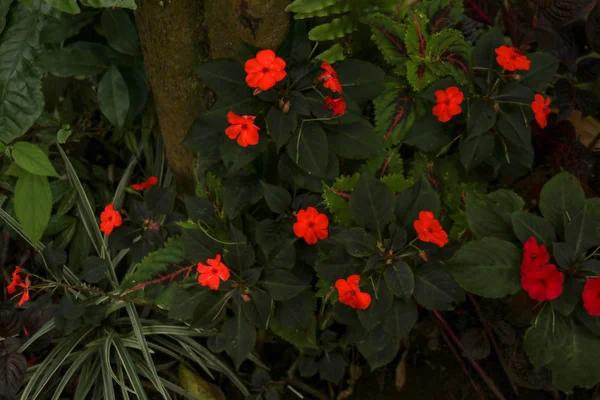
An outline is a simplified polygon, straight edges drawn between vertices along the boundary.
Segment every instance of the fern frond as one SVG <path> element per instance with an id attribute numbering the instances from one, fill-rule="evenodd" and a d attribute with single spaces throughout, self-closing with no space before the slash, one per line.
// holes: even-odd
<path id="1" fill-rule="evenodd" d="M 345 15 L 334 19 L 328 23 L 320 25 L 310 30 L 308 34 L 310 40 L 317 41 L 324 41 L 331 40 L 343 37 L 355 31 L 358 27 L 357 21 L 349 15 Z"/>
<path id="2" fill-rule="evenodd" d="M 345 52 L 345 48 L 340 43 L 336 43 L 328 49 L 316 56 L 316 59 L 332 64 L 337 61 L 344 60 L 346 55 Z"/>
<path id="3" fill-rule="evenodd" d="M 342 2 L 344 0 L 295 0 L 286 7 L 286 12 L 303 13 L 311 13 L 319 11 L 338 3 Z"/>
<path id="4" fill-rule="evenodd" d="M 351 10 L 351 4 L 346 2 L 338 2 L 322 9 L 316 10 L 317 11 L 297 13 L 294 15 L 294 19 L 304 19 L 316 17 L 324 17 L 332 15 L 340 14 L 345 13 Z"/>

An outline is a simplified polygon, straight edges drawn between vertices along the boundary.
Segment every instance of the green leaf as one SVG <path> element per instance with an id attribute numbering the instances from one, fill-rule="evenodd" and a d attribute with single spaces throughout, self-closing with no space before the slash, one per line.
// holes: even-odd
<path id="1" fill-rule="evenodd" d="M 508 146 L 508 156 L 512 164 L 517 164 L 512 161 L 523 159 L 523 155 L 526 155 L 525 162 L 521 164 L 530 170 L 532 166 L 534 157 L 534 151 L 531 138 L 531 127 L 527 125 L 523 115 L 520 110 L 510 112 L 501 114 L 498 120 L 497 128 L 501 136 L 514 146 Z"/>
<path id="2" fill-rule="evenodd" d="M 272 302 L 271 297 L 267 294 L 259 290 L 252 290 L 250 294 L 250 302 L 241 304 L 243 311 L 248 319 L 258 328 L 263 329 L 267 326 L 271 312 Z"/>
<path id="3" fill-rule="evenodd" d="M 376 128 L 384 143 L 388 147 L 392 145 L 399 144 L 404 138 L 415 121 L 416 117 L 413 101 L 410 94 L 410 86 L 406 80 L 391 76 L 393 77 L 387 77 L 384 83 L 384 89 L 374 101 Z"/>
<path id="4" fill-rule="evenodd" d="M 318 276 L 332 285 L 339 279 L 346 279 L 349 275 L 358 274 L 365 268 L 365 261 L 357 258 L 348 257 L 341 260 L 328 261 L 326 262 L 318 260 L 314 266 Z"/>
<path id="5" fill-rule="evenodd" d="M 124 124 L 129 110 L 130 102 L 128 88 L 121 74 L 116 67 L 112 66 L 104 75 L 99 84 L 98 89 L 98 102 L 102 112 L 113 125 L 120 129 Z"/>
<path id="6" fill-rule="evenodd" d="M 342 0 L 295 0 L 286 7 L 285 11 L 288 12 L 300 13 L 304 14 L 311 13 L 324 9 L 330 6 L 340 2 Z"/>
<path id="7" fill-rule="evenodd" d="M 309 122 L 304 125 L 302 130 L 295 134 L 287 146 L 287 151 L 291 159 L 297 163 L 297 165 L 305 171 L 318 177 L 324 177 L 327 171 L 328 157 L 328 144 L 327 137 L 323 129 L 317 123 Z"/>
<path id="8" fill-rule="evenodd" d="M 0 34 L 2 33 L 6 25 L 7 20 L 7 16 L 10 10 L 13 0 L 1 0 L 0 3 Z"/>
<path id="9" fill-rule="evenodd" d="M 404 39 L 406 32 L 406 27 L 390 18 L 381 14 L 372 14 L 367 16 L 363 19 L 370 25 L 373 34 L 372 38 L 388 63 L 392 66 L 396 68 L 394 72 L 399 75 L 405 74 L 405 63 L 408 58 L 407 50 L 404 43 Z"/>
<path id="10" fill-rule="evenodd" d="M 126 8 L 134 10 L 137 8 L 135 0 L 80 0 L 81 4 L 87 6 L 96 8 L 100 8 L 117 7 Z"/>
<path id="11" fill-rule="evenodd" d="M 579 387 L 590 389 L 600 382 L 600 371 L 597 367 L 600 356 L 600 342 L 597 336 L 593 335 L 584 327 L 576 321 L 572 319 L 568 322 L 568 329 L 563 334 L 565 338 L 564 343 L 556 353 L 554 359 L 549 366 L 552 371 L 552 380 L 554 385 L 563 392 L 571 393 L 575 387 Z"/>
<path id="12" fill-rule="evenodd" d="M 339 43 L 337 43 L 332 46 L 326 50 L 314 57 L 316 59 L 323 62 L 327 62 L 331 64 L 345 59 L 346 55 L 345 54 L 345 49 L 343 45 Z"/>
<path id="13" fill-rule="evenodd" d="M 490 130 L 496 123 L 497 119 L 497 115 L 492 105 L 490 105 L 482 101 L 476 101 L 470 104 L 469 113 L 467 124 L 467 132 L 470 138 L 472 137 L 483 134 Z"/>
<path id="14" fill-rule="evenodd" d="M 89 283 L 95 284 L 99 282 L 106 277 L 109 266 L 107 262 L 99 257 L 91 256 L 86 259 L 83 263 L 83 267 L 82 278 Z"/>
<path id="15" fill-rule="evenodd" d="M 594 217 L 587 204 L 575 215 L 573 216 L 571 222 L 566 226 L 565 235 L 566 241 L 573 246 L 576 256 L 583 254 L 589 249 L 599 245 L 600 241 L 596 234 L 597 221 L 595 221 Z"/>
<path id="16" fill-rule="evenodd" d="M 427 27 L 428 31 L 431 33 L 437 32 L 446 28 L 449 28 L 455 25 L 462 20 L 464 10 L 462 1 L 452 0 L 436 0 L 434 1 L 427 1 L 416 5 L 416 10 L 426 15 L 430 21 Z"/>
<path id="17" fill-rule="evenodd" d="M 417 303 L 428 309 L 443 310 L 453 310 L 453 303 L 462 303 L 465 299 L 465 293 L 457 284 L 444 265 L 439 263 L 428 263 L 415 269 L 414 273 L 415 281 L 414 297 Z"/>
<path id="18" fill-rule="evenodd" d="M 570 276 L 566 275 L 563 284 L 563 290 L 559 297 L 550 302 L 553 308 L 564 316 L 568 317 L 574 310 L 580 299 L 583 290 L 584 284 Z"/>
<path id="19" fill-rule="evenodd" d="M 524 203 L 523 199 L 513 192 L 508 190 L 502 189 L 484 196 L 479 195 L 474 192 L 468 195 L 466 201 L 466 215 L 469 228 L 477 238 L 481 238 L 492 236 L 509 241 L 513 239 L 514 235 L 512 227 L 511 213 L 522 210 Z"/>
<path id="20" fill-rule="evenodd" d="M 43 112 L 44 99 L 41 87 L 41 73 L 34 63 L 39 45 L 40 31 L 47 17 L 36 11 L 29 11 L 26 6 L 19 3 L 15 7 L 9 18 L 9 23 L 0 40 L 0 83 L 0 142 L 7 144 L 26 133 Z"/>
<path id="21" fill-rule="evenodd" d="M 408 81 L 415 91 L 419 91 L 427 87 L 438 79 L 438 78 L 429 67 L 422 61 L 418 61 L 410 60 L 406 62 L 406 77 Z"/>
<path id="22" fill-rule="evenodd" d="M 96 18 L 96 11 L 89 11 L 74 15 L 62 14 L 59 19 L 53 18 L 49 19 L 42 29 L 40 36 L 40 43 L 54 43 L 59 44 L 71 37 L 79 33 L 82 28 L 89 24 Z"/>
<path id="23" fill-rule="evenodd" d="M 221 139 L 221 144 L 219 148 L 222 160 L 226 168 L 228 168 L 230 175 L 232 175 L 238 172 L 247 166 L 263 154 L 267 146 L 267 140 L 260 140 L 258 144 L 246 147 L 243 147 L 238 144 L 236 140 L 232 140 L 222 134 Z"/>
<path id="24" fill-rule="evenodd" d="M 562 172 L 551 179 L 546 183 L 542 189 L 540 196 L 540 209 L 542 214 L 552 225 L 560 237 L 564 237 L 565 230 L 570 222 L 585 205 L 585 195 L 577 178 L 571 175 L 567 172 Z"/>
<path id="25" fill-rule="evenodd" d="M 312 28 L 308 33 L 309 39 L 313 41 L 326 41 L 331 40 L 345 36 L 356 30 L 358 26 L 357 21 L 349 15 L 343 15 L 342 17 L 336 18 L 327 23 Z"/>
<path id="26" fill-rule="evenodd" d="M 71 14 L 79 14 L 81 11 L 77 4 L 77 0 L 44 0 L 55 8 L 61 11 Z"/>
<path id="27" fill-rule="evenodd" d="M 420 150 L 428 152 L 436 152 L 440 150 L 452 140 L 452 133 L 444 129 L 443 125 L 432 115 L 428 115 L 423 118 L 419 118 L 413 125 L 408 135 L 404 141 L 408 145 L 413 146 Z"/>
<path id="28" fill-rule="evenodd" d="M 422 211 L 430 211 L 435 215 L 439 215 L 441 205 L 439 195 L 431 185 L 427 179 L 423 176 L 414 184 L 409 188 L 396 196 L 395 214 L 397 221 L 406 226 L 412 227 L 415 220 L 419 219 L 419 213 Z"/>
<path id="29" fill-rule="evenodd" d="M 289 211 L 291 206 L 292 200 L 291 196 L 288 191 L 278 186 L 265 183 L 261 181 L 262 186 L 265 199 L 269 207 L 273 212 L 281 214 L 285 213 Z"/>
<path id="30" fill-rule="evenodd" d="M 538 52 L 528 55 L 528 58 L 531 62 L 530 69 L 527 71 L 521 74 L 521 78 L 520 83 L 525 86 L 537 91 L 543 91 L 551 82 L 558 70 L 559 63 L 556 57 L 547 52 Z"/>
<path id="31" fill-rule="evenodd" d="M 326 353 L 321 359 L 319 363 L 319 369 L 320 379 L 326 381 L 336 384 L 339 384 L 345 373 L 347 365 L 345 360 L 342 354 L 338 353 Z"/>
<path id="32" fill-rule="evenodd" d="M 228 104 L 237 100 L 247 98 L 252 96 L 252 89 L 248 87 L 245 81 L 246 74 L 242 65 L 236 62 L 228 60 L 219 60 L 201 64 L 193 69 L 200 77 L 203 83 L 205 84 L 216 93 L 219 101 L 223 104 Z"/>
<path id="33" fill-rule="evenodd" d="M 450 76 L 455 79 L 458 84 L 467 84 L 469 72 L 469 62 L 471 50 L 471 46 L 469 42 L 465 41 L 461 32 L 457 30 L 450 29 L 446 29 L 438 33 L 431 35 L 427 41 L 425 55 L 428 69 L 437 77 Z"/>
<path id="34" fill-rule="evenodd" d="M 513 82 L 508 83 L 503 89 L 502 92 L 493 98 L 499 102 L 516 102 L 529 104 L 533 101 L 534 95 L 532 91 L 518 82 Z M 523 115 L 519 110 L 518 114 L 523 121 Z"/>
<path id="35" fill-rule="evenodd" d="M 480 240 L 469 242 L 456 252 L 449 262 L 449 269 L 460 286 L 470 292 L 488 298 L 501 298 L 516 293 L 521 289 L 520 274 L 520 267 L 522 255 L 522 251 L 512 243 L 492 237 L 486 237 Z"/>
<path id="36" fill-rule="evenodd" d="M 511 214 L 512 225 L 515 233 L 521 242 L 523 243 L 533 236 L 537 239 L 538 244 L 544 244 L 549 248 L 556 240 L 556 234 L 550 223 L 546 220 L 536 215 L 534 215 L 526 211 L 519 211 Z"/>
<path id="37" fill-rule="evenodd" d="M 470 135 L 465 138 L 465 136 L 461 137 L 459 148 L 460 161 L 467 171 L 472 169 L 485 161 L 490 159 L 495 145 L 495 140 L 493 134 L 490 132 L 486 132 L 482 134 L 474 136 Z"/>
<path id="38" fill-rule="evenodd" d="M 415 302 L 411 300 L 406 302 L 401 300 L 395 299 L 392 308 L 387 314 L 383 324 L 384 330 L 392 336 L 392 340 L 399 341 L 402 337 L 407 337 L 418 319 L 418 311 Z"/>
<path id="39" fill-rule="evenodd" d="M 265 255 L 271 253 L 273 249 L 274 249 L 281 245 L 288 235 L 289 227 L 274 220 L 264 219 L 257 224 L 255 232 L 256 241 L 263 250 Z"/>
<path id="40" fill-rule="evenodd" d="M 384 229 L 391 220 L 393 215 L 394 205 L 394 195 L 388 187 L 370 175 L 363 174 L 358 182 L 350 200 L 353 219 L 360 225 L 376 233 L 381 241 Z"/>
<path id="41" fill-rule="evenodd" d="M 57 177 L 58 175 L 56 171 L 50 162 L 47 155 L 37 146 L 28 142 L 17 142 L 13 147 L 11 153 L 17 165 L 26 171 L 32 174 L 42 176 L 48 176 Z"/>
<path id="42" fill-rule="evenodd" d="M 247 239 L 243 232 L 232 226 L 230 228 L 230 240 L 236 244 L 225 245 L 225 253 L 223 257 L 225 264 L 231 269 L 237 270 L 241 274 L 245 269 L 249 268 L 254 264 L 255 258 L 255 253 L 252 245 L 248 243 Z"/>
<path id="43" fill-rule="evenodd" d="M 225 349 L 227 353 L 233 360 L 238 370 L 243 361 L 247 358 L 254 346 L 256 341 L 256 329 L 247 321 L 242 312 L 238 310 L 234 317 L 227 319 L 223 326 L 223 334 L 226 340 Z"/>
<path id="44" fill-rule="evenodd" d="M 306 326 L 301 328 L 288 326 L 284 325 L 275 318 L 270 321 L 270 329 L 279 336 L 293 345 L 297 348 L 302 349 L 309 348 L 314 349 L 318 349 L 316 335 L 316 328 L 317 324 L 316 317 L 312 316 Z"/>
<path id="45" fill-rule="evenodd" d="M 344 96 L 348 96 L 359 105 L 366 101 L 371 100 L 381 93 L 385 77 L 385 73 L 382 69 L 375 65 L 361 60 L 353 59 L 342 61 L 336 65 L 336 69 L 338 76 L 343 88 Z"/>
<path id="46" fill-rule="evenodd" d="M 25 172 L 19 176 L 15 189 L 14 200 L 14 208 L 17 219 L 21 224 L 25 232 L 31 241 L 35 244 L 40 240 L 49 222 L 52 205 L 52 193 L 46 176 L 35 175 Z"/>
<path id="47" fill-rule="evenodd" d="M 499 76 L 492 71 L 499 71 L 499 67 L 496 58 L 495 49 L 505 44 L 504 35 L 503 31 L 499 27 L 494 27 L 478 39 L 473 52 L 473 66 L 475 67 L 488 69 L 484 72 L 487 78 L 486 80 L 489 84 Z"/>
<path id="48" fill-rule="evenodd" d="M 134 56 L 137 56 L 142 54 L 137 31 L 127 12 L 121 9 L 107 9 L 102 12 L 101 20 L 103 32 L 110 46 L 121 53 Z"/>
<path id="49" fill-rule="evenodd" d="M 214 326 L 214 323 L 220 316 L 225 315 L 227 304 L 230 298 L 229 296 L 225 296 L 219 293 L 209 290 L 204 290 L 200 300 L 199 298 L 193 311 L 192 327 L 205 327 Z"/>
<path id="50" fill-rule="evenodd" d="M 72 48 L 60 48 L 62 49 L 51 50 L 44 53 L 38 60 L 40 66 L 53 74 L 60 77 L 68 77 L 72 76 L 83 77 L 91 77 L 99 74 L 108 68 L 106 64 L 92 52 L 86 49 Z"/>
<path id="51" fill-rule="evenodd" d="M 176 287 L 172 297 L 171 303 L 168 314 L 169 318 L 182 321 L 190 321 L 193 317 L 194 311 L 197 306 L 208 297 L 206 288 L 201 287 L 198 285 L 193 286 L 195 287 L 185 288 L 180 286 Z"/>
<path id="52" fill-rule="evenodd" d="M 405 301 L 409 301 L 412 296 L 414 289 L 414 285 L 415 285 L 413 273 L 409 265 L 402 261 L 395 261 L 392 265 L 388 266 L 384 274 L 385 281 L 393 294 L 404 299 Z"/>
<path id="53" fill-rule="evenodd" d="M 279 269 L 268 273 L 266 277 L 261 282 L 274 300 L 288 300 L 299 294 L 307 288 L 307 285 L 305 284 L 289 271 Z"/>
<path id="54" fill-rule="evenodd" d="M 342 243 L 348 254 L 354 257 L 367 257 L 378 252 L 377 247 L 376 239 L 362 228 L 349 228 L 351 229 L 344 230 L 335 236 L 335 239 Z"/>
<path id="55" fill-rule="evenodd" d="M 225 212 L 230 219 L 232 219 L 236 217 L 246 205 L 253 204 L 260 200 L 262 197 L 262 189 L 259 183 L 255 180 L 249 177 L 237 177 L 232 179 L 228 179 L 225 184 L 223 194 L 223 205 Z"/>
<path id="56" fill-rule="evenodd" d="M 335 125 L 336 130 L 327 132 L 329 148 L 338 156 L 347 159 L 353 159 L 360 160 L 367 159 L 378 156 L 381 152 L 382 148 L 380 144 L 375 130 L 371 124 L 366 120 L 361 118 L 359 121 L 351 124 L 345 124 Z"/>
<path id="57" fill-rule="evenodd" d="M 267 131 L 268 129 L 269 134 L 275 143 L 278 151 L 287 143 L 296 129 L 298 120 L 296 112 L 292 111 L 285 113 L 273 105 L 269 111 L 266 117 Z"/>

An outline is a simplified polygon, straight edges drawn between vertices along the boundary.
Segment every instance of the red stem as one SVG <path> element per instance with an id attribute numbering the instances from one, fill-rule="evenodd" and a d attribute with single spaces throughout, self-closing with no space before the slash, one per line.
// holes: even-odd
<path id="1" fill-rule="evenodd" d="M 474 11 L 483 19 L 484 19 L 485 23 L 490 24 L 491 26 L 492 22 L 488 16 L 471 0 L 466 0 L 466 1 L 473 10 Z"/>
<path id="2" fill-rule="evenodd" d="M 184 272 L 186 272 L 182 279 L 187 279 L 191 273 L 195 265 L 189 265 L 191 266 L 183 267 L 177 266 L 179 269 L 171 273 L 164 275 L 158 275 L 159 277 L 155 279 L 139 283 L 139 284 L 125 291 L 122 295 L 124 295 L 143 289 L 147 286 L 151 284 L 160 283 L 167 281 L 167 280 L 171 282 L 177 277 Z"/>
<path id="3" fill-rule="evenodd" d="M 336 194 L 349 200 L 351 197 L 350 195 L 342 191 L 332 188 L 330 189 Z"/>
<path id="4" fill-rule="evenodd" d="M 469 373 L 463 359 L 458 352 L 456 348 L 445 332 L 441 332 L 442 336 L 456 359 L 459 363 L 464 373 L 468 378 L 473 387 L 478 394 L 481 400 L 485 399 L 484 398 L 480 388 L 475 382 Z"/>
<path id="5" fill-rule="evenodd" d="M 498 389 L 494 382 L 477 362 L 471 358 L 465 357 L 487 385 L 492 392 L 498 400 L 506 400 L 502 393 Z M 463 348 L 462 344 L 452 329 L 438 311 L 432 310 L 433 314 L 446 332 L 461 351 Z"/>

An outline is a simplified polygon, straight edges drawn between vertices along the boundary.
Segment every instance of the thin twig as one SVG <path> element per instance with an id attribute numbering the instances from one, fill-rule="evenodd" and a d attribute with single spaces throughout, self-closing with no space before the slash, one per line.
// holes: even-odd
<path id="1" fill-rule="evenodd" d="M 495 384 L 493 380 L 483 369 L 476 360 L 466 357 L 469 362 L 496 397 L 499 400 L 506 400 L 503 395 Z M 435 316 L 442 327 L 460 350 L 464 349 L 463 348 L 462 344 L 450 326 L 437 310 L 432 310 L 433 315 Z"/>
<path id="2" fill-rule="evenodd" d="M 458 352 L 455 346 L 450 339 L 446 333 L 442 331 L 441 333 L 448 346 L 456 359 L 460 365 L 464 373 L 468 378 L 471 384 L 482 400 L 484 399 L 483 394 L 481 390 L 472 377 L 469 373 L 466 365 L 463 359 Z"/>
<path id="3" fill-rule="evenodd" d="M 481 314 L 479 305 L 476 300 L 471 293 L 467 293 L 467 295 L 473 304 L 477 314 L 480 321 L 484 327 L 489 337 L 493 347 L 499 360 L 503 370 L 512 388 L 514 393 L 518 396 L 518 388 L 516 384 L 509 373 L 506 363 L 499 346 L 496 340 L 494 333 L 487 322 L 483 319 Z"/>

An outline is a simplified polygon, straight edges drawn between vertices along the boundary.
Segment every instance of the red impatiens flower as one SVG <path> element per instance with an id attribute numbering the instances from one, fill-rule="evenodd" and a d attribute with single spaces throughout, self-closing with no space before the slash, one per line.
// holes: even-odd
<path id="1" fill-rule="evenodd" d="M 157 177 L 153 176 L 149 177 L 145 182 L 134 184 L 133 184 L 129 187 L 137 191 L 141 191 L 145 189 L 148 189 L 152 187 L 158 183 L 158 181 Z"/>
<path id="2" fill-rule="evenodd" d="M 439 222 L 439 221 L 434 218 L 434 213 L 427 211 L 421 211 L 419 214 L 419 220 L 414 221 L 413 227 L 417 233 L 420 240 L 424 242 L 430 242 L 440 247 L 445 246 L 449 241 L 448 236 Z"/>
<path id="3" fill-rule="evenodd" d="M 584 307 L 590 315 L 595 316 L 600 316 L 600 277 L 595 277 L 597 278 L 588 279 L 584 287 L 582 296 L 583 302 Z"/>
<path id="4" fill-rule="evenodd" d="M 259 140 L 259 136 L 258 132 L 260 128 L 254 124 L 255 116 L 238 116 L 230 110 L 227 115 L 228 122 L 232 125 L 225 129 L 226 135 L 234 141 L 237 137 L 237 142 L 240 146 L 245 147 L 258 144 Z"/>
<path id="5" fill-rule="evenodd" d="M 121 226 L 122 222 L 122 218 L 120 214 L 117 210 L 114 210 L 113 203 L 109 203 L 105 208 L 103 212 L 101 213 L 100 218 L 101 222 L 100 226 L 100 230 L 107 235 L 111 234 L 115 227 Z"/>
<path id="6" fill-rule="evenodd" d="M 535 119 L 541 128 L 544 129 L 547 124 L 547 117 L 551 111 L 549 106 L 551 101 L 549 97 L 545 99 L 541 94 L 535 94 L 531 107 L 535 115 Z"/>
<path id="7" fill-rule="evenodd" d="M 432 114 L 438 118 L 440 122 L 448 122 L 452 117 L 461 113 L 462 109 L 459 105 L 464 99 L 464 95 L 457 87 L 453 86 L 443 90 L 439 90 L 435 92 L 436 100 L 437 104 L 433 107 Z"/>
<path id="8" fill-rule="evenodd" d="M 264 91 L 268 90 L 271 88 L 278 82 L 285 78 L 286 74 L 285 70 L 286 64 L 283 59 L 276 56 L 273 50 L 267 49 L 258 52 L 255 58 L 247 60 L 245 64 L 245 72 L 247 73 L 246 82 L 250 88 L 258 88 Z"/>
<path id="9" fill-rule="evenodd" d="M 332 110 L 332 116 L 343 115 L 345 112 L 346 108 L 346 104 L 343 98 L 339 97 L 341 98 L 334 99 L 328 95 L 325 99 L 324 108 L 327 108 Z"/>
<path id="10" fill-rule="evenodd" d="M 563 288 L 564 274 L 557 270 L 556 266 L 552 264 L 548 264 L 537 268 L 530 269 L 521 275 L 521 284 L 524 290 L 528 293 L 531 298 L 539 301 L 554 300 L 562 293 Z"/>
<path id="11" fill-rule="evenodd" d="M 309 207 L 305 210 L 300 210 L 297 214 L 297 222 L 293 225 L 293 230 L 297 237 L 301 237 L 310 245 L 315 244 L 318 240 L 322 240 L 328 238 L 328 227 L 329 223 L 327 215 L 318 212 L 316 208 L 312 207 Z"/>
<path id="12" fill-rule="evenodd" d="M 535 237 L 531 237 L 523 244 L 523 257 L 521 267 L 521 273 L 525 273 L 532 269 L 541 267 L 549 263 L 550 257 L 545 245 L 538 246 L 537 242 Z"/>
<path id="13" fill-rule="evenodd" d="M 14 294 L 16 291 L 17 286 L 20 284 L 21 280 L 20 274 L 22 270 L 18 265 L 13 272 L 12 275 L 12 279 L 10 283 L 7 287 L 8 294 Z"/>
<path id="14" fill-rule="evenodd" d="M 496 60 L 500 66 L 506 70 L 510 71 L 521 70 L 529 70 L 531 62 L 521 51 L 513 47 L 507 46 L 501 46 L 495 49 L 497 56 Z"/>
<path id="15" fill-rule="evenodd" d="M 199 261 L 197 271 L 200 274 L 198 278 L 198 283 L 203 286 L 208 286 L 212 290 L 218 290 L 220 284 L 220 280 L 227 281 L 230 276 L 230 271 L 221 261 L 221 255 L 217 254 L 214 259 L 206 259 L 207 266 Z"/>
<path id="16" fill-rule="evenodd" d="M 342 94 L 342 87 L 338 79 L 337 73 L 329 63 L 323 62 L 320 67 L 326 70 L 322 72 L 318 78 L 319 81 L 323 81 L 324 87 L 329 89 L 334 92 Z"/>
<path id="17" fill-rule="evenodd" d="M 371 296 L 367 293 L 361 292 L 358 285 L 360 279 L 360 275 L 350 275 L 347 280 L 339 279 L 336 281 L 335 286 L 337 288 L 340 302 L 354 308 L 362 310 L 366 309 L 371 304 Z"/>
<path id="18" fill-rule="evenodd" d="M 17 306 L 21 306 L 30 299 L 29 291 L 30 283 L 31 285 L 29 274 L 25 278 L 24 284 L 20 275 L 22 270 L 18 265 L 12 274 L 12 278 L 11 283 L 7 286 L 7 290 L 9 294 L 14 294 L 17 289 L 15 288 L 19 287 L 23 289 L 23 293 L 19 302 Z"/>

